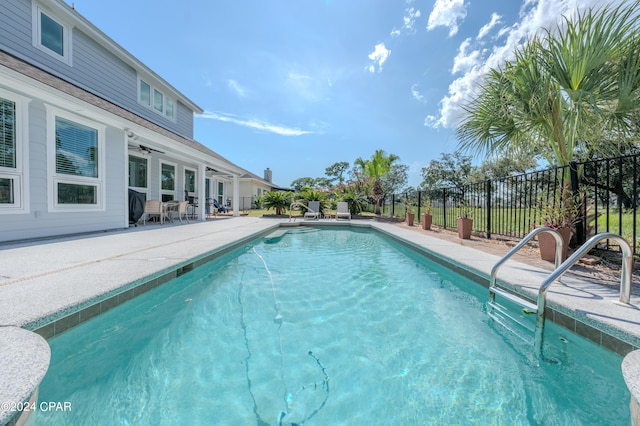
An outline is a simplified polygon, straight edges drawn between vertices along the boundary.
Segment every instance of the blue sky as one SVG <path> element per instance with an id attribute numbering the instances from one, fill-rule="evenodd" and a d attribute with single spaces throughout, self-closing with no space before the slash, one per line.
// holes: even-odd
<path id="1" fill-rule="evenodd" d="M 443 153 L 456 150 L 454 128 L 460 113 L 459 103 L 468 99 L 489 67 L 499 67 L 519 43 L 542 27 L 551 27 L 562 14 L 571 14 L 577 5 L 584 7 L 606 4 L 597 0 L 219 0 L 215 1 L 194 0 L 74 0 L 77 11 L 206 111 L 195 119 L 195 139 L 244 168 L 261 176 L 267 166 L 272 170 L 274 183 L 285 187 L 299 177 L 322 177 L 327 167 L 340 160 L 352 163 L 358 157 L 369 158 L 377 148 L 399 156 L 401 163 L 410 166 L 409 185 L 416 186 L 422 181 L 420 170 Z"/>

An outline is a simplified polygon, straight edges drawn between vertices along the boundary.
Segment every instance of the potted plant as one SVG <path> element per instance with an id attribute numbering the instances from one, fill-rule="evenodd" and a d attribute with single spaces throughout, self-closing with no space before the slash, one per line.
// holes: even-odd
<path id="1" fill-rule="evenodd" d="M 408 226 L 412 226 L 414 225 L 415 215 L 412 210 L 412 208 L 414 204 L 413 199 L 407 196 L 408 197 L 403 198 L 403 202 L 405 209 L 405 215 L 406 221 Z"/>
<path id="2" fill-rule="evenodd" d="M 562 258 L 563 262 L 568 256 L 568 249 L 571 236 L 572 228 L 578 217 L 579 213 L 579 201 L 572 195 L 571 191 L 567 185 L 562 185 L 556 191 L 554 196 L 539 202 L 539 218 L 540 226 L 545 226 L 555 230 L 561 235 L 563 240 Z M 541 258 L 551 262 L 555 261 L 556 240 L 550 233 L 544 232 L 538 235 L 538 241 Z"/>
<path id="3" fill-rule="evenodd" d="M 431 199 L 427 197 L 425 200 L 425 210 L 423 214 L 422 215 L 422 229 L 425 230 L 429 230 L 431 229 L 432 221 L 432 204 Z"/>
<path id="4" fill-rule="evenodd" d="M 457 221 L 457 226 L 458 234 L 459 238 L 464 239 L 470 239 L 472 230 L 473 222 L 471 215 L 471 208 L 467 202 L 464 200 L 459 204 L 459 209 Z"/>

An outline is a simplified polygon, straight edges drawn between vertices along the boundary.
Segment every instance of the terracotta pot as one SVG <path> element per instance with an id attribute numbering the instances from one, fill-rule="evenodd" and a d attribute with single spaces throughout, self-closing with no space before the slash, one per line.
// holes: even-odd
<path id="1" fill-rule="evenodd" d="M 431 214 L 423 213 L 422 216 L 422 223 L 421 221 L 422 229 L 425 230 L 429 230 L 431 229 L 432 221 L 432 216 Z"/>
<path id="2" fill-rule="evenodd" d="M 407 212 L 406 215 L 406 221 L 408 226 L 413 226 L 414 224 L 415 214 L 413 213 Z"/>
<path id="3" fill-rule="evenodd" d="M 473 220 L 470 218 L 463 218 L 461 217 L 457 219 L 457 226 L 458 234 L 459 238 L 464 239 L 470 239 L 472 230 Z"/>
<path id="4" fill-rule="evenodd" d="M 549 232 L 543 232 L 537 235 L 541 259 L 552 262 L 555 262 L 556 240 Z M 571 228 L 567 227 L 556 229 L 561 235 L 563 240 L 562 261 L 566 260 L 568 256 L 568 249 L 571 233 Z"/>

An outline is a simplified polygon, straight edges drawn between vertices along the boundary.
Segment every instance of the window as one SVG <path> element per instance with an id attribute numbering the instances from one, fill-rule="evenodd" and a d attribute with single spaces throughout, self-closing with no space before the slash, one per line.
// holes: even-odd
<path id="1" fill-rule="evenodd" d="M 224 202 L 223 198 L 224 196 L 224 182 L 218 182 L 218 203 L 219 201 L 220 205 L 225 205 L 223 204 Z"/>
<path id="2" fill-rule="evenodd" d="M 11 205 L 15 204 L 15 193 L 14 189 L 15 185 L 15 179 L 10 178 L 0 177 L 0 205 L 5 204 Z"/>
<path id="3" fill-rule="evenodd" d="M 129 187 L 140 189 L 147 189 L 147 178 L 148 172 L 147 159 L 137 156 L 129 155 Z"/>
<path id="4" fill-rule="evenodd" d="M 32 26 L 33 30 L 32 37 L 34 46 L 49 55 L 69 64 L 71 63 L 70 46 L 70 34 L 69 27 L 62 21 L 49 12 L 34 4 L 33 9 L 33 22 Z"/>
<path id="5" fill-rule="evenodd" d="M 154 109 L 159 112 L 163 112 L 163 104 L 164 106 L 163 99 L 163 94 L 158 91 L 154 88 Z"/>
<path id="6" fill-rule="evenodd" d="M 23 133 L 22 127 L 23 105 L 20 101 L 20 97 L 14 95 L 8 92 L 0 91 L 0 213 L 10 213 L 26 207 L 22 204 L 24 199 L 23 192 L 23 169 L 22 165 L 24 157 L 22 150 L 24 145 L 21 140 Z"/>
<path id="7" fill-rule="evenodd" d="M 166 99 L 165 106 L 165 115 L 170 118 L 173 118 L 173 101 L 169 99 Z"/>
<path id="8" fill-rule="evenodd" d="M 9 168 L 14 169 L 16 166 L 16 122 L 16 110 L 15 103 L 6 99 L 0 98 L 0 168 Z"/>
<path id="9" fill-rule="evenodd" d="M 55 126 L 56 124 L 56 173 L 78 176 L 98 178 L 98 157 L 97 153 L 98 143 L 98 130 L 60 117 L 56 117 Z"/>
<path id="10" fill-rule="evenodd" d="M 88 121 L 79 117 L 72 117 L 66 113 L 47 106 L 48 114 L 47 126 L 50 127 L 50 138 L 52 185 L 52 200 L 50 204 L 50 209 L 63 209 L 68 211 L 70 207 L 81 209 L 88 209 L 103 208 L 102 192 L 103 184 L 103 177 L 104 127 Z"/>
<path id="11" fill-rule="evenodd" d="M 40 40 L 41 45 L 49 49 L 60 56 L 64 56 L 64 27 L 60 24 L 42 12 L 40 12 L 40 21 L 41 25 Z"/>
<path id="12" fill-rule="evenodd" d="M 161 163 L 161 195 L 162 201 L 169 201 L 175 199 L 175 166 L 170 164 Z"/>
<path id="13" fill-rule="evenodd" d="M 139 98 L 141 103 L 150 106 L 151 93 L 151 89 L 149 85 L 145 82 L 142 80 L 140 80 L 140 86 L 139 88 L 140 92 L 140 96 Z"/>
<path id="14" fill-rule="evenodd" d="M 196 175 L 195 171 L 187 169 L 186 168 L 184 172 L 185 184 L 185 190 L 191 193 L 195 193 L 195 185 Z"/>
<path id="15" fill-rule="evenodd" d="M 164 94 L 163 91 L 153 86 L 143 79 L 139 78 L 138 93 L 138 102 L 146 107 L 150 108 L 155 112 L 175 121 L 175 101 Z"/>

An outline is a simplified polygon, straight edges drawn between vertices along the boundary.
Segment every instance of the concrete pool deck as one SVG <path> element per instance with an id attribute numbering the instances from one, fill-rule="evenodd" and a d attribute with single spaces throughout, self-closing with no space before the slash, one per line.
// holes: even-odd
<path id="1" fill-rule="evenodd" d="M 0 245 L 0 402 L 13 401 L 21 403 L 32 397 L 43 375 L 42 364 L 49 358 L 42 353 L 48 346 L 43 338 L 49 338 L 203 263 L 235 243 L 242 242 L 281 226 L 300 225 L 302 221 L 290 222 L 286 219 L 267 219 L 251 217 L 231 217 L 186 225 L 148 225 L 126 230 L 63 238 Z M 632 295 L 630 307 L 613 303 L 619 299 L 619 290 L 573 276 L 569 270 L 560 284 L 554 282 L 548 293 L 549 318 L 559 324 L 623 355 L 640 347 L 640 297 Z M 372 227 L 436 258 L 454 260 L 457 271 L 477 279 L 487 279 L 499 256 L 389 223 L 366 220 L 339 221 L 304 221 L 305 225 L 331 225 Z M 538 287 L 549 274 L 549 270 L 510 260 L 500 270 L 497 278 L 534 300 Z M 5 409 L 4 403 L 0 408 L 0 426 L 13 418 L 15 413 Z M 26 338 L 22 329 L 35 330 L 40 336 Z M 24 343 L 31 338 L 31 344 Z"/>

